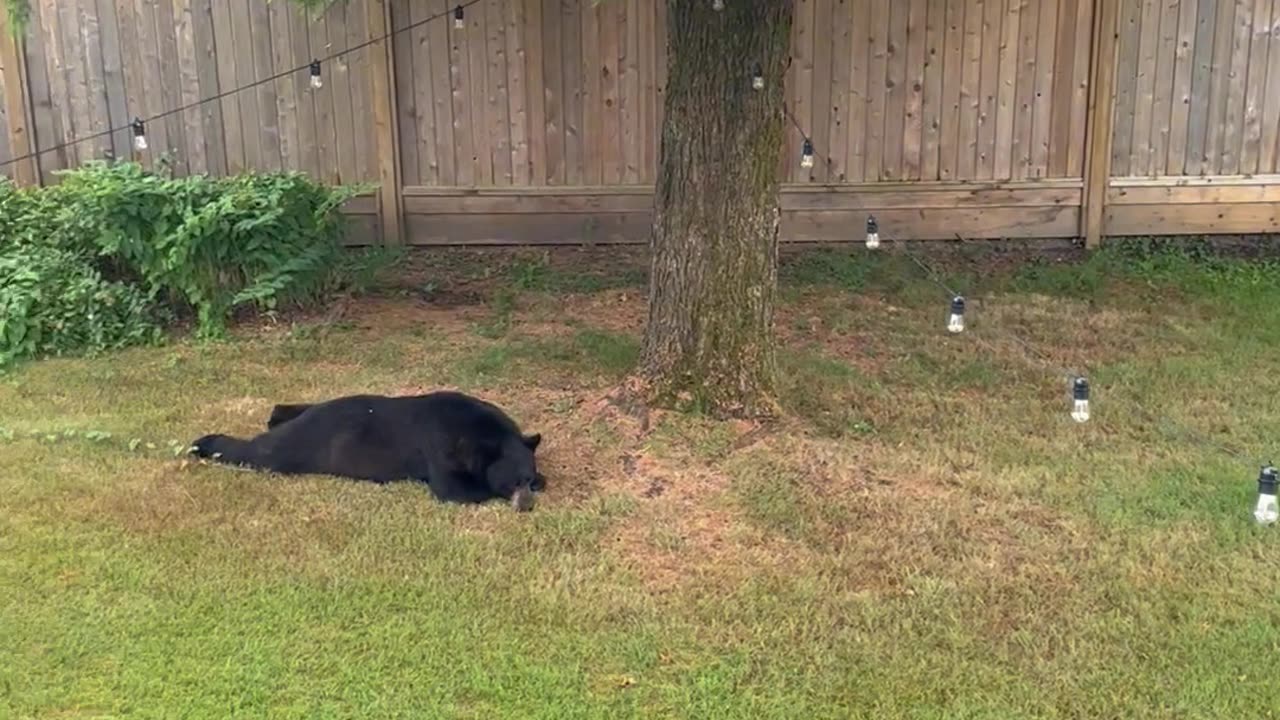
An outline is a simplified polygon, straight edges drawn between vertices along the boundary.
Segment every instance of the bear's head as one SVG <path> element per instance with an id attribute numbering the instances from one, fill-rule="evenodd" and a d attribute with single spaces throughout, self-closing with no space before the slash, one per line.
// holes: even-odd
<path id="1" fill-rule="evenodd" d="M 536 465 L 535 453 L 541 441 L 540 434 L 515 436 L 504 442 L 498 456 L 486 469 L 486 482 L 494 492 L 512 501 L 513 507 L 522 511 L 531 510 L 533 506 L 533 492 L 540 489 L 543 482 Z"/>

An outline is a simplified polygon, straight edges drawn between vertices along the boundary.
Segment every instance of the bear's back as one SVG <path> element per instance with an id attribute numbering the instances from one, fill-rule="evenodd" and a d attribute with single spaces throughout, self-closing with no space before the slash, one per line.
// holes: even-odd
<path id="1" fill-rule="evenodd" d="M 472 437 L 482 437 L 499 443 L 513 436 L 518 436 L 520 431 L 515 422 L 498 407 L 483 400 L 455 391 L 438 391 L 419 396 L 387 398 L 389 407 L 396 408 L 392 415 L 407 414 L 414 424 L 423 423 L 446 430 L 453 434 L 465 434 Z"/>

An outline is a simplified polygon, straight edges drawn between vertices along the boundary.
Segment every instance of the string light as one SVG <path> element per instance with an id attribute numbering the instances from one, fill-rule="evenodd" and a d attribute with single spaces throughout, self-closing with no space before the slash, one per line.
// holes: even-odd
<path id="1" fill-rule="evenodd" d="M 752 79 L 752 88 L 757 91 L 763 90 L 765 86 L 765 81 L 762 66 L 757 63 L 754 68 Z"/>
<path id="2" fill-rule="evenodd" d="M 145 131 L 145 123 L 139 118 L 135 118 L 131 126 L 133 134 L 133 147 L 139 152 L 147 150 L 149 146 Z"/>
<path id="3" fill-rule="evenodd" d="M 323 81 L 321 71 L 321 62 L 318 60 L 313 60 L 310 65 L 309 71 L 310 79 L 310 87 L 313 89 L 319 89 L 323 87 Z"/>
<path id="4" fill-rule="evenodd" d="M 1072 390 L 1073 405 L 1071 415 L 1072 419 L 1079 423 L 1087 422 L 1090 418 L 1089 400 L 1090 390 L 1089 384 L 1086 378 L 1082 377 L 1078 377 L 1073 381 Z"/>
<path id="5" fill-rule="evenodd" d="M 800 163 L 801 168 L 812 168 L 814 165 L 814 150 L 813 145 L 810 139 L 804 138 Z"/>
<path id="6" fill-rule="evenodd" d="M 1263 467 L 1258 478 L 1258 497 L 1254 512 L 1255 519 L 1261 525 L 1273 525 L 1280 519 L 1280 505 L 1277 501 L 1277 473 L 1275 467 L 1269 464 Z"/>
<path id="7" fill-rule="evenodd" d="M 723 0 L 713 0 L 712 7 L 714 11 L 721 11 L 725 9 L 725 5 Z"/>
<path id="8" fill-rule="evenodd" d="M 964 315 L 965 311 L 965 299 L 961 296 L 957 295 L 951 300 L 950 311 L 947 326 L 947 330 L 952 333 L 959 333 L 964 331 L 965 327 Z"/>
<path id="9" fill-rule="evenodd" d="M 866 223 L 866 237 L 865 244 L 868 249 L 877 249 L 880 245 L 880 238 L 878 230 L 878 224 L 874 216 L 868 216 Z"/>
<path id="10" fill-rule="evenodd" d="M 465 13 L 462 4 L 455 7 L 454 16 L 454 29 L 465 29 Z"/>

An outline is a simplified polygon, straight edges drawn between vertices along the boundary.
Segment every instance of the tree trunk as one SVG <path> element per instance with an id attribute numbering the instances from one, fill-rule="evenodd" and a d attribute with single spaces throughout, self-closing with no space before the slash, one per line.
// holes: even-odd
<path id="1" fill-rule="evenodd" d="M 784 135 L 784 81 L 794 0 L 725 0 L 723 11 L 714 11 L 712 0 L 667 0 L 669 69 L 655 203 L 648 323 L 639 373 L 651 402 L 695 405 L 719 415 L 756 416 L 776 413 L 776 368 L 773 323 L 777 283 L 779 159 Z M 764 89 L 753 89 L 753 76 L 758 70 L 764 76 Z"/>

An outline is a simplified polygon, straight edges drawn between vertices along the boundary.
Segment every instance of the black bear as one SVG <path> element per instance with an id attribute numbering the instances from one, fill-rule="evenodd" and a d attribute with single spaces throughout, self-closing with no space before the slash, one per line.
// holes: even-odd
<path id="1" fill-rule="evenodd" d="M 533 493 L 543 490 L 546 482 L 536 469 L 535 452 L 541 441 L 540 434 L 524 435 L 514 421 L 495 405 L 461 393 L 444 391 L 409 397 L 362 395 L 340 398 L 317 404 L 276 405 L 268 422 L 268 431 L 250 440 L 210 434 L 193 442 L 192 454 L 219 462 L 284 474 L 324 474 L 383 483 L 405 479 L 424 481 L 437 498 L 445 502 L 479 503 L 498 498 L 509 499 L 517 510 L 530 510 L 533 505 Z"/>

